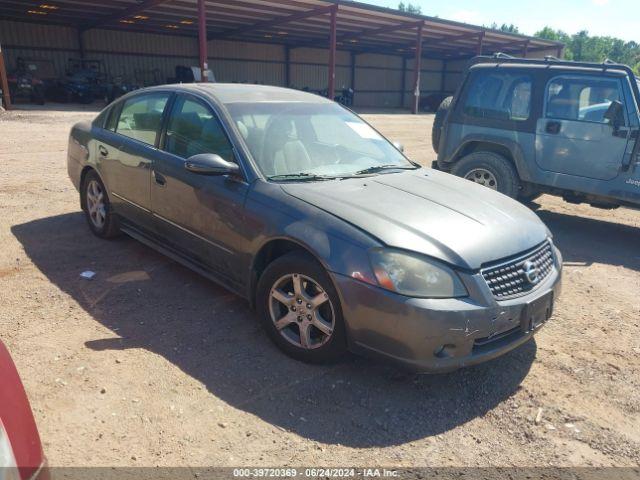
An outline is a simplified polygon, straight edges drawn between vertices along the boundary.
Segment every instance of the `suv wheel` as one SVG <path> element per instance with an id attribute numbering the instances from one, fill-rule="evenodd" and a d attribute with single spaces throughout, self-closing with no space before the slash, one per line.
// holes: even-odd
<path id="1" fill-rule="evenodd" d="M 492 152 L 486 152 L 478 151 L 470 154 L 464 157 L 453 166 L 452 173 L 458 176 L 490 188 L 513 198 L 517 198 L 520 190 L 520 181 L 517 172 L 511 162 L 502 156 Z"/>
<path id="2" fill-rule="evenodd" d="M 292 252 L 277 259 L 266 268 L 258 283 L 256 304 L 260 318 L 270 337 L 279 348 L 290 356 L 302 361 L 314 363 L 327 363 L 340 359 L 346 351 L 346 335 L 338 296 L 328 275 L 322 266 L 305 254 L 298 252 Z"/>
<path id="3" fill-rule="evenodd" d="M 103 238 L 111 238 L 117 236 L 120 232 L 117 224 L 117 220 L 113 215 L 108 196 L 105 186 L 96 172 L 92 170 L 85 175 L 82 187 L 82 205 L 89 227 L 96 236 Z"/>
<path id="4" fill-rule="evenodd" d="M 453 97 L 446 97 L 437 109 L 432 127 L 432 146 L 434 151 L 438 153 L 443 124 L 449 110 L 453 101 Z"/>

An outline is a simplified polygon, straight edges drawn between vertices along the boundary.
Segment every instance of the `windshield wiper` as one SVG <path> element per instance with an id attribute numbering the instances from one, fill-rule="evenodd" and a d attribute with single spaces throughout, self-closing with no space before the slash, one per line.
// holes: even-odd
<path id="1" fill-rule="evenodd" d="M 326 176 L 320 175 L 303 172 L 298 173 L 284 174 L 269 176 L 268 180 L 281 180 L 288 181 L 286 180 L 299 181 L 315 181 L 332 180 L 338 177 Z"/>
<path id="2" fill-rule="evenodd" d="M 414 165 L 410 166 L 403 166 L 392 164 L 387 164 L 385 165 L 380 165 L 374 166 L 355 172 L 354 176 L 355 175 L 363 175 L 380 172 L 380 171 L 397 169 L 402 170 L 414 170 L 420 167 Z"/>

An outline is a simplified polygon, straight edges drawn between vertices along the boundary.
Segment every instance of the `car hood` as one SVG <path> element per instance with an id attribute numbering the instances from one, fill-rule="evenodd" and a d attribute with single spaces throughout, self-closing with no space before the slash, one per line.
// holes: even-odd
<path id="1" fill-rule="evenodd" d="M 466 269 L 478 270 L 483 264 L 519 253 L 542 243 L 549 235 L 548 229 L 534 213 L 515 200 L 477 184 L 432 169 L 422 168 L 417 170 L 332 181 L 282 184 L 286 193 L 338 217 L 373 236 L 387 246 L 418 252 Z"/>

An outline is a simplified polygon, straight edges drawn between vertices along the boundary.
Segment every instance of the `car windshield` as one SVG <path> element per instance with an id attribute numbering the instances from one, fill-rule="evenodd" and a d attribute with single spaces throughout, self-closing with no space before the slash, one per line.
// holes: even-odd
<path id="1" fill-rule="evenodd" d="M 259 103 L 234 103 L 226 105 L 240 133 L 245 140 L 258 167 L 265 176 L 273 180 L 303 179 L 312 180 L 378 173 L 389 170 L 416 168 L 400 151 L 356 115 L 336 104 L 292 102 L 263 102 Z"/>

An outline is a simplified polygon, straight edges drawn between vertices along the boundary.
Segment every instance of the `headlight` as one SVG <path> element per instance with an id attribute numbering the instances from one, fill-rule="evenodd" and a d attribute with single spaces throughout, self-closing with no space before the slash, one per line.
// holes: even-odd
<path id="1" fill-rule="evenodd" d="M 379 285 L 384 288 L 407 296 L 427 298 L 444 298 L 463 297 L 467 296 L 468 292 L 455 272 L 446 266 L 416 254 L 386 249 L 373 249 L 370 253 L 374 272 Z"/>

